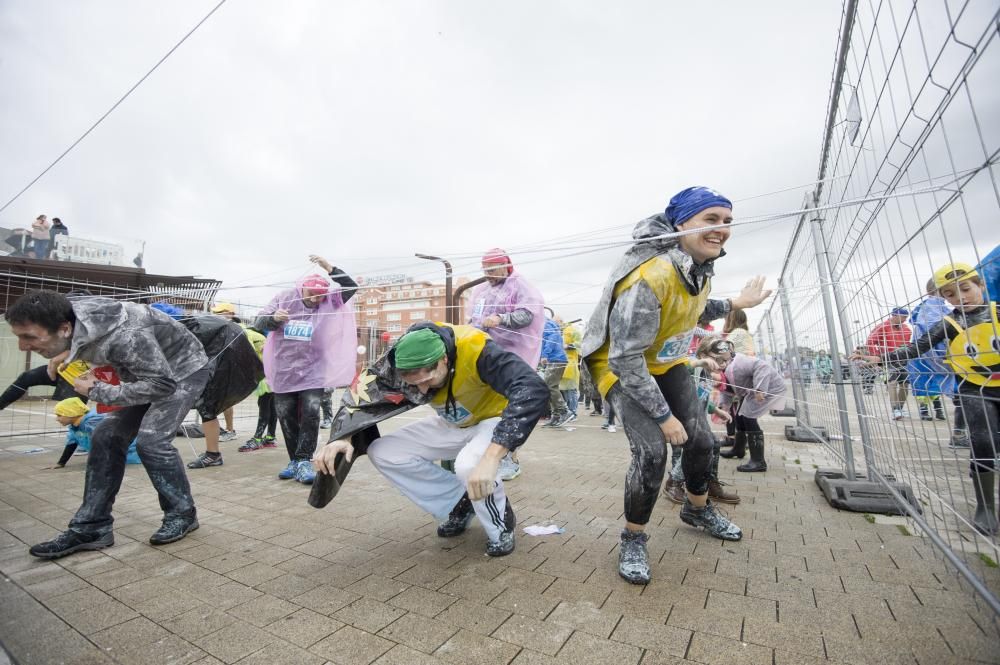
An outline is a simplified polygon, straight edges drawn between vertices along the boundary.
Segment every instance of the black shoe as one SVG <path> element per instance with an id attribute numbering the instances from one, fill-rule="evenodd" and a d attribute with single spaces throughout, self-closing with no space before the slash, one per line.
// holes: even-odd
<path id="1" fill-rule="evenodd" d="M 28 550 L 31 555 L 42 558 L 51 559 L 62 557 L 78 551 L 103 549 L 112 546 L 114 542 L 113 532 L 109 531 L 103 534 L 82 534 L 68 529 L 52 540 L 34 545 Z"/>
<path id="2" fill-rule="evenodd" d="M 438 525 L 437 531 L 438 537 L 454 537 L 463 533 L 474 516 L 474 510 L 466 492 L 452 510 L 447 520 L 443 523 Z"/>
<path id="3" fill-rule="evenodd" d="M 488 556 L 495 557 L 505 556 L 513 552 L 515 548 L 515 538 L 516 518 L 512 509 L 509 497 L 506 502 L 505 515 L 505 528 L 499 535 L 498 541 L 487 543 L 486 553 Z"/>
<path id="4" fill-rule="evenodd" d="M 629 583 L 644 585 L 649 583 L 651 577 L 648 553 L 646 544 L 649 536 L 643 532 L 633 532 L 622 529 L 619 553 L 619 575 Z"/>
<path id="5" fill-rule="evenodd" d="M 764 455 L 764 432 L 750 432 L 746 434 L 746 438 L 750 451 L 750 461 L 737 467 L 737 471 L 742 472 L 767 472 L 767 464 Z"/>
<path id="6" fill-rule="evenodd" d="M 730 459 L 742 459 L 745 457 L 747 444 L 747 432 L 737 432 L 733 440 L 734 442 L 731 448 L 720 450 L 719 457 Z"/>
<path id="7" fill-rule="evenodd" d="M 161 545 L 177 541 L 183 538 L 189 533 L 199 528 L 199 524 L 195 514 L 189 517 L 181 516 L 171 516 L 165 517 L 159 530 L 149 537 L 149 542 L 154 545 Z"/>

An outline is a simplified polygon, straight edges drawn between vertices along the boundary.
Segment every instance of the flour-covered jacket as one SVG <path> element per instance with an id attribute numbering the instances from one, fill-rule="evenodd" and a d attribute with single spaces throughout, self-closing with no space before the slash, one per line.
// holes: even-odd
<path id="1" fill-rule="evenodd" d="M 590 317 L 582 343 L 581 350 L 600 392 L 607 394 L 607 384 L 595 371 L 594 360 L 596 353 L 608 344 L 607 359 L 616 383 L 653 418 L 661 422 L 670 416 L 669 406 L 650 372 L 645 354 L 654 344 L 659 333 L 662 304 L 647 282 L 640 280 L 616 296 L 617 286 L 646 262 L 659 257 L 671 262 L 684 289 L 692 298 L 707 289 L 714 270 L 714 260 L 697 265 L 691 257 L 680 249 L 678 239 L 660 237 L 677 231 L 662 213 L 638 222 L 633 232 L 634 245 L 630 247 L 612 271 L 594 312 Z M 730 301 L 706 300 L 704 310 L 711 319 L 724 317 L 730 310 Z M 690 339 L 686 339 L 678 353 L 686 354 Z M 693 333 L 699 312 L 686 328 Z M 615 323 L 611 323 L 613 311 L 617 312 Z"/>
<path id="2" fill-rule="evenodd" d="M 122 382 L 119 386 L 99 382 L 91 389 L 89 398 L 98 403 L 119 406 L 148 404 L 173 394 L 178 383 L 206 365 L 209 360 L 199 340 L 183 325 L 166 314 L 145 305 L 102 298 L 84 298 L 71 301 L 76 318 L 68 363 L 77 360 L 87 361 L 92 367 L 109 365 L 115 369 Z"/>

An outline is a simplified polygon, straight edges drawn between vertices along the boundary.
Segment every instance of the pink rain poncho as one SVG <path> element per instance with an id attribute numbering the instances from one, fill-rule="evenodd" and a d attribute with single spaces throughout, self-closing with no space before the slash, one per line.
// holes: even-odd
<path id="1" fill-rule="evenodd" d="M 517 355 L 533 368 L 537 367 L 539 361 L 542 343 L 542 332 L 545 320 L 543 308 L 544 304 L 540 292 L 517 273 L 512 273 L 501 283 L 496 285 L 486 282 L 475 287 L 470 298 L 471 315 L 469 321 L 470 325 L 482 328 L 482 321 L 486 316 L 507 314 L 517 309 L 525 309 L 533 315 L 532 322 L 523 328 L 515 329 L 500 327 L 484 329 L 500 347 Z"/>
<path id="2" fill-rule="evenodd" d="M 326 278 L 313 275 L 300 281 L 296 288 L 281 292 L 260 312 L 261 316 L 270 316 L 281 308 L 289 312 L 289 320 L 268 334 L 263 353 L 264 370 L 268 384 L 275 393 L 287 393 L 313 389 L 348 386 L 354 378 L 357 352 L 357 336 L 354 309 L 350 301 L 344 303 L 339 286 L 330 284 Z M 308 284 L 311 291 L 317 290 L 315 284 L 323 283 L 329 291 L 326 297 L 314 308 L 306 305 L 302 296 L 304 285 Z"/>

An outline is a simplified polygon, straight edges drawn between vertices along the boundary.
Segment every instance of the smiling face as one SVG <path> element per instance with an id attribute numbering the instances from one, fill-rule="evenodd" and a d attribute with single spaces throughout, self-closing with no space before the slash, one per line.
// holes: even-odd
<path id="1" fill-rule="evenodd" d="M 59 326 L 57 330 L 53 332 L 40 325 L 33 323 L 11 324 L 11 331 L 17 337 L 19 350 L 24 351 L 31 351 L 50 359 L 69 349 L 72 336 L 72 325 L 67 322 Z"/>
<path id="2" fill-rule="evenodd" d="M 436 390 L 444 386 L 447 380 L 448 374 L 448 361 L 446 356 L 440 359 L 436 364 L 427 367 L 410 370 L 400 370 L 399 374 L 402 381 L 407 384 L 415 387 L 423 394 Z"/>
<path id="3" fill-rule="evenodd" d="M 688 231 L 695 229 L 710 229 L 705 231 L 680 237 L 679 241 L 681 249 L 691 256 L 698 264 L 717 258 L 721 253 L 724 245 L 731 235 L 731 231 L 728 226 L 732 221 L 732 210 L 721 205 L 704 209 L 678 226 L 679 230 Z"/>
<path id="4" fill-rule="evenodd" d="M 508 267 L 506 263 L 483 263 L 482 266 L 483 272 L 489 282 L 495 285 L 504 281 L 508 276 Z"/>

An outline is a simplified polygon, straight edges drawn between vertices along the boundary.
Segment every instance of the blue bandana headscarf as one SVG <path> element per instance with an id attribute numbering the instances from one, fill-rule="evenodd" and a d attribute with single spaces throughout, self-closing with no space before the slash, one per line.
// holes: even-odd
<path id="1" fill-rule="evenodd" d="M 719 206 L 732 209 L 731 201 L 716 191 L 702 186 L 695 186 L 683 190 L 671 198 L 668 206 L 665 211 L 665 215 L 668 221 L 676 227 L 707 208 Z"/>

